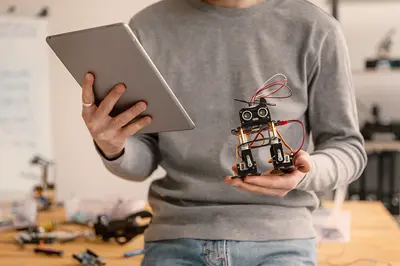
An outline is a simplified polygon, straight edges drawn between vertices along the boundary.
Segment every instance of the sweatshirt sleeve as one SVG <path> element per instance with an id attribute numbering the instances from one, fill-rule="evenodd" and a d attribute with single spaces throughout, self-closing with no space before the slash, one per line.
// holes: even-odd
<path id="1" fill-rule="evenodd" d="M 157 168 L 161 160 L 161 155 L 158 144 L 158 135 L 154 134 L 149 134 L 145 135 L 136 135 L 132 136 L 127 139 L 123 153 L 121 156 L 114 160 L 107 160 L 101 150 L 96 146 L 97 151 L 100 155 L 105 166 L 110 172 L 124 179 L 135 181 L 142 181 L 149 177 Z"/>
<path id="2" fill-rule="evenodd" d="M 364 147 L 364 140 L 360 132 L 349 56 L 344 36 L 338 24 L 331 32 L 327 33 L 323 41 L 315 63 L 309 75 L 309 99 L 308 120 L 316 150 L 311 155 L 312 169 L 298 186 L 299 190 L 317 191 L 333 190 L 341 186 L 349 184 L 360 177 L 367 163 L 367 157 Z"/>

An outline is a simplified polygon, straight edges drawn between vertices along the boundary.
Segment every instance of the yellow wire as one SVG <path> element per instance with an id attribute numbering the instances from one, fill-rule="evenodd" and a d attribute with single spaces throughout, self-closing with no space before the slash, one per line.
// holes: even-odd
<path id="1" fill-rule="evenodd" d="M 236 165 L 237 165 L 239 160 L 238 155 L 238 144 L 236 147 L 236 153 L 235 151 L 236 155 Z"/>
<path id="2" fill-rule="evenodd" d="M 293 153 L 294 151 L 293 150 L 286 142 L 279 131 L 278 130 L 277 128 L 276 131 L 278 135 L 282 141 L 285 146 Z"/>

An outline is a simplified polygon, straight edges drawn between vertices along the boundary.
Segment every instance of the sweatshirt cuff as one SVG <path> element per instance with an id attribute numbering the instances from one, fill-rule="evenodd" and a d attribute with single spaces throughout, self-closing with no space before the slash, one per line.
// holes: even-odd
<path id="1" fill-rule="evenodd" d="M 311 168 L 310 172 L 305 175 L 305 176 L 296 187 L 297 190 L 307 191 L 311 190 L 310 187 L 310 186 L 313 181 L 317 176 L 318 170 L 317 163 L 318 159 L 317 158 L 316 159 L 317 155 L 311 155 L 310 158 Z"/>
<path id="2" fill-rule="evenodd" d="M 104 153 L 99 147 L 95 141 L 93 141 L 97 152 L 102 158 L 103 159 L 109 162 L 115 161 L 122 157 L 123 156 L 125 152 L 125 148 L 121 151 L 119 155 L 118 155 L 113 158 L 107 158 Z"/>
<path id="3" fill-rule="evenodd" d="M 110 159 L 106 157 L 104 153 L 99 147 L 95 141 L 93 140 L 95 148 L 97 152 L 100 156 L 104 163 L 108 165 L 121 165 L 124 160 L 124 157 L 126 157 L 126 148 L 124 148 L 122 152 L 117 157 Z"/>

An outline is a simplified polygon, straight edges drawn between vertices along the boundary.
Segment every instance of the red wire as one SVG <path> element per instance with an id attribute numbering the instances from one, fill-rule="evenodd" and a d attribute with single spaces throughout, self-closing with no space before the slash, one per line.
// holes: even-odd
<path id="1" fill-rule="evenodd" d="M 261 134 L 262 138 L 264 138 L 264 135 L 262 133 L 263 129 L 261 129 L 257 134 L 253 140 L 253 141 L 249 146 L 251 149 L 254 143 L 258 138 Z"/>
<path id="2" fill-rule="evenodd" d="M 282 82 L 284 82 L 284 80 L 280 80 L 276 81 L 272 83 L 268 84 L 261 88 L 253 94 L 252 99 L 251 97 L 251 101 L 254 101 L 257 95 L 263 91 L 268 89 L 272 87 L 281 83 Z"/>
<path id="3" fill-rule="evenodd" d="M 251 98 L 250 102 L 253 102 L 254 101 L 256 96 L 261 92 L 265 90 L 275 86 L 276 85 L 280 84 L 281 82 L 285 82 L 285 80 L 280 80 L 276 81 L 272 83 L 268 84 L 261 88 L 255 93 L 253 95 Z"/>
<path id="4" fill-rule="evenodd" d="M 302 122 L 299 120 L 290 120 L 286 122 L 289 123 L 298 123 L 302 126 L 303 132 L 303 137 L 302 142 L 300 148 L 293 154 L 298 154 L 300 152 L 304 145 L 306 136 L 305 126 L 304 126 L 303 122 Z"/>
<path id="5" fill-rule="evenodd" d="M 286 84 L 277 84 L 282 86 L 281 87 L 267 95 L 268 96 L 263 96 L 266 98 L 267 98 L 278 92 L 283 88 L 286 87 Z"/>

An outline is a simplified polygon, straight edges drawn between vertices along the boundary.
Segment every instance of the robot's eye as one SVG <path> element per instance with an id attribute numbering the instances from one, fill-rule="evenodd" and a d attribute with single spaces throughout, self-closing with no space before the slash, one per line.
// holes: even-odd
<path id="1" fill-rule="evenodd" d="M 249 111 L 244 111 L 242 114 L 242 116 L 243 120 L 248 121 L 252 119 L 252 113 Z"/>
<path id="2" fill-rule="evenodd" d="M 258 116 L 262 118 L 264 118 L 268 116 L 268 110 L 265 108 L 262 108 L 258 109 Z"/>

